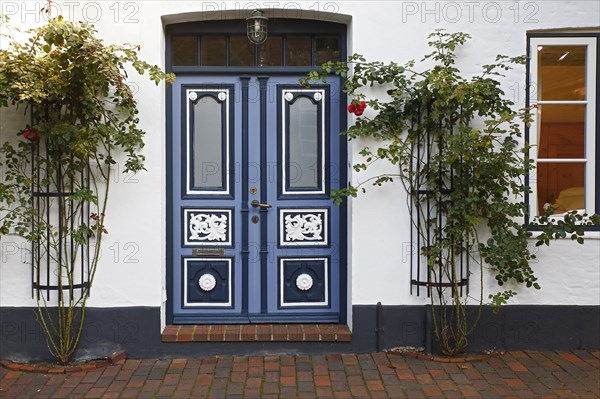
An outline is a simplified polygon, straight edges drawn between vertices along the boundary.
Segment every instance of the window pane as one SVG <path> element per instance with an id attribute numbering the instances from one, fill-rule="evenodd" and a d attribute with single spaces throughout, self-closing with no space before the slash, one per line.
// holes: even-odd
<path id="1" fill-rule="evenodd" d="M 311 100 L 305 97 L 299 97 L 289 106 L 289 127 L 288 140 L 289 162 L 287 174 L 289 188 L 319 189 L 319 169 L 320 171 L 318 150 L 319 146 L 318 139 L 318 124 L 317 117 L 318 107 Z"/>
<path id="2" fill-rule="evenodd" d="M 539 75 L 538 82 L 539 100 L 585 100 L 586 96 L 585 89 L 585 80 L 586 46 L 538 46 L 538 59 Z"/>
<path id="3" fill-rule="evenodd" d="M 311 66 L 311 37 L 286 37 L 286 66 Z"/>
<path id="4" fill-rule="evenodd" d="M 197 36 L 174 36 L 172 41 L 173 45 L 173 56 L 172 61 L 174 66 L 196 66 L 198 63 L 198 55 Z"/>
<path id="5" fill-rule="evenodd" d="M 580 210 L 585 209 L 584 196 L 585 163 L 551 163 L 537 163 L 537 169 L 538 211 L 540 215 L 544 213 L 544 207 L 551 205 L 553 208 L 553 214 L 560 214 L 572 210 Z"/>
<path id="6" fill-rule="evenodd" d="M 229 66 L 255 66 L 255 45 L 250 42 L 246 36 L 231 36 L 230 41 L 230 53 Z"/>
<path id="7" fill-rule="evenodd" d="M 586 105 L 538 105 L 538 111 L 541 118 L 540 129 L 538 140 L 538 158 L 584 158 L 585 154 L 584 150 L 585 146 L 584 139 L 585 113 Z"/>
<path id="8" fill-rule="evenodd" d="M 337 37 L 316 37 L 316 65 L 321 65 L 326 62 L 331 61 L 340 61 L 339 40 Z"/>
<path id="9" fill-rule="evenodd" d="M 226 36 L 202 36 L 202 66 L 226 66 Z"/>
<path id="10" fill-rule="evenodd" d="M 268 37 L 265 43 L 260 46 L 259 55 L 259 66 L 283 66 L 283 37 L 274 36 L 272 37 Z"/>
<path id="11" fill-rule="evenodd" d="M 194 179 L 193 177 L 194 188 L 224 188 L 223 155 L 222 106 L 216 99 L 210 96 L 205 96 L 200 98 L 194 106 L 193 111 L 194 112 L 193 151 Z"/>

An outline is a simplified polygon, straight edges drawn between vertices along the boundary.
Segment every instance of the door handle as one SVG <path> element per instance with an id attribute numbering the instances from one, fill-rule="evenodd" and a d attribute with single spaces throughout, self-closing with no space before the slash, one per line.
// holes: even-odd
<path id="1" fill-rule="evenodd" d="M 259 207 L 262 209 L 267 209 L 272 207 L 272 205 L 268 204 L 259 203 L 259 201 L 258 200 L 254 200 L 251 202 L 251 206 L 254 208 L 258 208 Z"/>

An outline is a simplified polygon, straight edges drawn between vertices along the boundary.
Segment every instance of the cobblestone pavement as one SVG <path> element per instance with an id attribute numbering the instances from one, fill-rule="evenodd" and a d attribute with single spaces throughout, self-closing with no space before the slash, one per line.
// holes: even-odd
<path id="1" fill-rule="evenodd" d="M 397 354 L 376 353 L 370 354 L 338 354 L 311 356 L 228 356 L 197 359 L 145 360 L 129 359 L 116 365 L 91 371 L 57 375 L 29 373 L 0 369 L 0 398 L 229 398 L 446 398 L 600 398 L 600 351 L 542 352 L 516 351 L 491 356 L 488 360 L 468 363 L 443 363 L 404 357 Z"/>

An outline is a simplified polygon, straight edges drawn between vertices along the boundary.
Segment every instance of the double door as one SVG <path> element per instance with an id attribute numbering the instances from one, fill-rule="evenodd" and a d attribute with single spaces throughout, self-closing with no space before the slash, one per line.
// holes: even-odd
<path id="1" fill-rule="evenodd" d="M 338 322 L 340 317 L 341 275 L 340 249 L 344 232 L 340 230 L 340 208 L 332 205 L 330 191 L 340 187 L 340 93 L 337 79 L 307 88 L 298 84 L 298 76 L 226 76 L 200 77 L 183 76 L 178 78 L 172 90 L 172 131 L 169 161 L 171 186 L 169 212 L 171 231 L 167 267 L 171 277 L 170 304 L 174 323 Z"/>

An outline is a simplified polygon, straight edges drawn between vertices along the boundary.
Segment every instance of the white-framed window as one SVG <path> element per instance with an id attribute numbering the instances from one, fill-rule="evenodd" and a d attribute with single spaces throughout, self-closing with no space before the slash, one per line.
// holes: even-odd
<path id="1" fill-rule="evenodd" d="M 530 157 L 535 163 L 536 169 L 528 179 L 532 192 L 530 196 L 530 215 L 534 217 L 543 214 L 545 208 L 552 207 L 552 213 L 558 217 L 568 211 L 575 210 L 592 214 L 600 211 L 596 206 L 598 195 L 597 148 L 598 136 L 597 131 L 598 35 L 556 37 L 558 36 L 530 36 L 529 85 L 530 105 L 535 105 L 534 122 L 529 130 Z"/>

